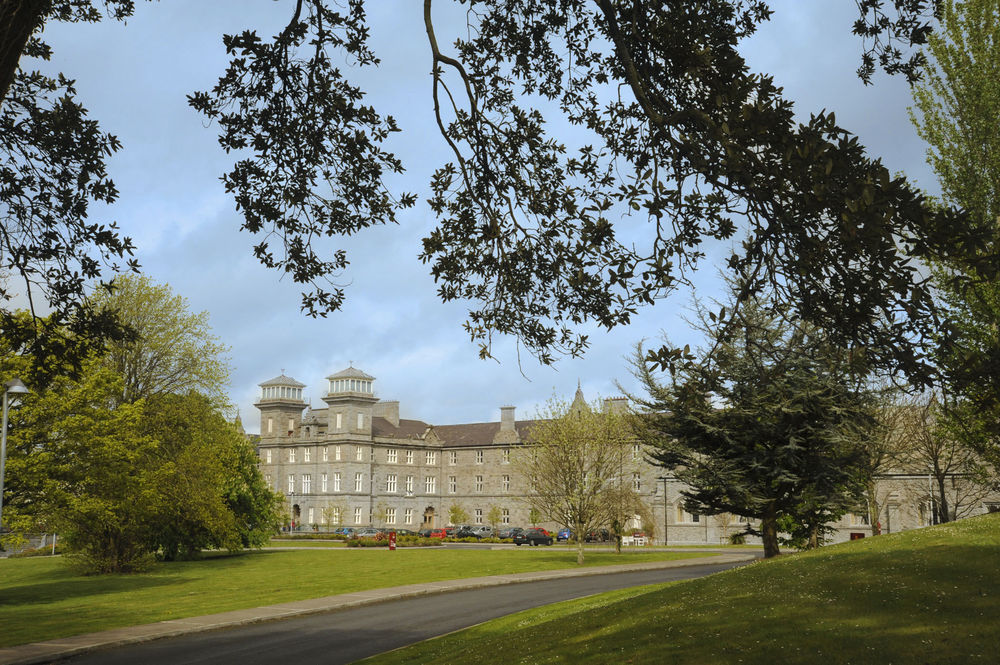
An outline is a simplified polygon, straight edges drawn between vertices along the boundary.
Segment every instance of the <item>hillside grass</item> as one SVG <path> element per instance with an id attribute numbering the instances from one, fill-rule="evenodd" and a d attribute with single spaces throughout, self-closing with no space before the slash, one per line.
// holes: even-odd
<path id="1" fill-rule="evenodd" d="M 695 580 L 618 591 L 522 612 L 365 661 L 371 665 L 491 663 L 596 663 L 724 665 L 742 663 L 784 664 L 789 663 L 924 665 L 928 663 L 1000 663 L 1000 515 L 987 515 L 941 526 L 876 537 L 785 556 Z"/>
<path id="2" fill-rule="evenodd" d="M 382 548 L 348 549 L 343 547 L 308 550 L 251 552 L 232 556 L 218 555 L 195 561 L 156 564 L 147 574 L 88 576 L 76 575 L 60 556 L 0 560 L 0 647 L 121 627 L 372 589 L 442 580 L 576 567 L 575 552 L 550 548 L 523 548 L 515 550 L 452 550 L 409 548 L 392 552 Z M 652 552 L 630 551 L 620 555 L 604 552 L 587 553 L 586 567 L 710 556 L 705 553 Z"/>

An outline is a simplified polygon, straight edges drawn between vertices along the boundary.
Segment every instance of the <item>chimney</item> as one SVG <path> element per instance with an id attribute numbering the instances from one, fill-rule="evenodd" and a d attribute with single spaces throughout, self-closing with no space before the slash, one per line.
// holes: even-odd
<path id="1" fill-rule="evenodd" d="M 500 431 L 515 431 L 515 406 L 503 406 L 500 408 L 501 412 L 501 418 Z"/>
<path id="2" fill-rule="evenodd" d="M 399 401 L 395 400 L 391 401 L 379 401 L 374 404 L 372 413 L 373 417 L 381 417 L 387 420 L 395 427 L 399 427 Z"/>
<path id="3" fill-rule="evenodd" d="M 616 397 L 614 398 L 606 398 L 604 401 L 604 409 L 605 413 L 618 414 L 623 414 L 627 412 L 628 406 L 626 397 Z"/>

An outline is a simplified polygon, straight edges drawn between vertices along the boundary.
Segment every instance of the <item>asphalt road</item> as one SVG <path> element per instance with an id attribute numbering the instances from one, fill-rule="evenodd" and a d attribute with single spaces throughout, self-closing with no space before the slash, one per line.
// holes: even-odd
<path id="1" fill-rule="evenodd" d="M 285 620 L 248 625 L 230 629 L 199 633 L 112 649 L 91 652 L 62 662 L 78 665 L 172 665 L 177 664 L 248 665 L 281 663 L 334 665 L 347 663 L 522 610 L 555 602 L 627 587 L 700 577 L 741 564 L 678 567 L 647 571 L 576 577 L 438 594 Z"/>

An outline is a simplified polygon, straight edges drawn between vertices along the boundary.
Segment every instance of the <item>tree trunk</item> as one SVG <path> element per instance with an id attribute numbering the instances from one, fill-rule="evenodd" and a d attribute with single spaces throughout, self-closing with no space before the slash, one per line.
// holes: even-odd
<path id="1" fill-rule="evenodd" d="M 810 534 L 808 546 L 808 549 L 817 549 L 819 546 L 819 526 L 813 526 L 810 530 Z"/>
<path id="2" fill-rule="evenodd" d="M 574 535 L 576 536 L 577 550 L 577 565 L 584 565 L 584 550 L 583 545 L 584 539 L 580 536 L 583 532 L 583 524 L 577 524 Z"/>
<path id="3" fill-rule="evenodd" d="M 780 554 L 778 539 L 777 519 L 774 515 L 763 517 L 761 521 L 761 533 L 764 549 L 764 554 L 765 558 L 770 558 Z"/>
<path id="4" fill-rule="evenodd" d="M 868 483 L 867 493 L 869 516 L 869 523 L 871 527 L 872 536 L 881 535 L 882 532 L 880 520 L 881 512 L 881 506 L 877 500 L 877 490 L 874 482 Z"/>
<path id="5" fill-rule="evenodd" d="M 938 523 L 941 524 L 946 523 L 950 521 L 950 512 L 946 495 L 945 479 L 944 475 L 940 475 L 936 478 L 938 486 L 937 509 L 938 507 Z"/>
<path id="6" fill-rule="evenodd" d="M 40 25 L 44 16 L 51 4 L 48 0 L 0 0 L 0 103 L 6 98 L 15 76 L 20 58 L 29 38 Z"/>

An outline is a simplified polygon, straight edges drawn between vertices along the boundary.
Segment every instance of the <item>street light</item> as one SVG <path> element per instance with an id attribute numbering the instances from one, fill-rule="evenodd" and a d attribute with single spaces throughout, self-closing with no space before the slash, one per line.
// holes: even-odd
<path id="1" fill-rule="evenodd" d="M 3 383 L 4 389 L 2 409 L 2 428 L 0 428 L 0 535 L 2 535 L 2 516 L 6 452 L 6 448 L 8 417 L 8 410 L 9 404 L 12 399 L 16 399 L 21 395 L 29 394 L 30 392 L 20 379 L 15 378 Z"/>

